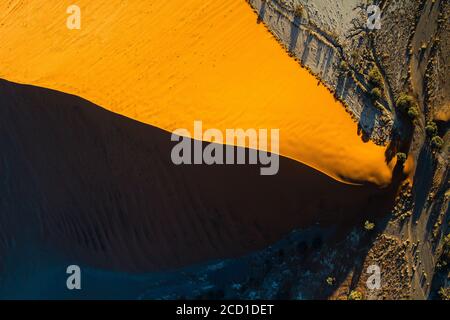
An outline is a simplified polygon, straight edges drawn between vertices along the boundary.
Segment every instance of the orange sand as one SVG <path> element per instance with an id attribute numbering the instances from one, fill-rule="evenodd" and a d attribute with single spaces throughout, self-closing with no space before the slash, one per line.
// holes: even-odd
<path id="1" fill-rule="evenodd" d="M 110 110 L 169 131 L 179 128 L 192 129 L 194 120 L 202 120 L 204 129 L 213 128 L 280 128 L 280 154 L 308 164 L 341 181 L 372 182 L 382 185 L 389 184 L 391 177 L 391 167 L 385 163 L 385 148 L 363 142 L 357 134 L 357 127 L 345 110 L 317 80 L 290 58 L 262 24 L 257 24 L 255 15 L 245 0 L 206 1 L 202 0 L 131 1 L 115 0 L 102 1 L 76 0 L 82 11 L 82 30 L 69 30 L 66 26 L 66 9 L 73 1 L 12 0 L 0 2 L 0 78 L 50 88 L 78 95 Z"/>

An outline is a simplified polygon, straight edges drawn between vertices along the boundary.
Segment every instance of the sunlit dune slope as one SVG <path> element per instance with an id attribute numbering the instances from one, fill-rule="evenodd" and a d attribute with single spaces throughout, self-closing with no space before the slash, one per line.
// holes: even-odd
<path id="1" fill-rule="evenodd" d="M 280 128 L 280 153 L 318 169 L 338 179 L 356 182 L 370 181 L 382 185 L 389 183 L 392 171 L 385 162 L 384 149 L 371 143 L 364 143 L 357 134 L 357 127 L 343 108 L 317 80 L 290 58 L 262 24 L 257 24 L 255 14 L 244 0 L 207 1 L 203 0 L 170 0 L 162 1 L 80 0 L 76 2 L 82 9 L 82 30 L 69 30 L 66 26 L 66 9 L 73 1 L 16 0 L 0 2 L 0 77 L 13 81 L 37 85 L 78 95 L 110 110 L 169 131 L 179 128 L 192 129 L 194 120 L 202 120 L 204 129 L 249 128 Z"/>
<path id="2" fill-rule="evenodd" d="M 261 176 L 257 167 L 249 165 L 235 166 L 176 166 L 170 162 L 170 151 L 174 143 L 170 141 L 170 134 L 165 131 L 110 112 L 77 97 L 36 87 L 19 85 L 0 80 L 0 169 L 2 173 L 0 188 L 0 278 L 10 277 L 10 273 L 2 273 L 2 268 L 6 263 L 14 274 L 20 267 L 9 263 L 9 259 L 31 265 L 39 265 L 39 256 L 30 262 L 28 253 L 42 250 L 76 264 L 97 266 L 110 270 L 143 271 L 162 270 L 201 262 L 212 259 L 238 256 L 268 246 L 295 228 L 324 227 L 331 226 L 339 230 L 361 226 L 366 219 L 371 219 L 391 205 L 394 186 L 383 189 L 370 185 L 358 186 L 341 183 L 299 162 L 282 157 L 280 172 L 274 176 Z"/>

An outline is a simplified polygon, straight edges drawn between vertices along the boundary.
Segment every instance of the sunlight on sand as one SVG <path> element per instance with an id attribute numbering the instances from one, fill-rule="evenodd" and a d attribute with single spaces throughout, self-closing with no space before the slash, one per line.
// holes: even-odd
<path id="1" fill-rule="evenodd" d="M 307 164 L 341 181 L 356 182 L 372 182 L 382 185 L 389 184 L 392 170 L 385 162 L 385 148 L 363 142 L 357 134 L 357 126 L 324 86 L 318 84 L 316 79 L 289 57 L 262 24 L 257 24 L 255 14 L 244 0 L 207 1 L 203 0 L 129 1 L 114 0 L 102 1 L 77 0 L 82 11 L 82 30 L 67 30 L 66 25 L 66 9 L 74 1 L 65 1 L 17 0 L 0 2 L 0 77 L 13 81 L 40 86 L 78 95 L 110 110 L 169 131 L 179 128 L 192 129 L 194 120 L 202 120 L 204 129 L 249 128 L 280 128 L 280 154 Z"/>

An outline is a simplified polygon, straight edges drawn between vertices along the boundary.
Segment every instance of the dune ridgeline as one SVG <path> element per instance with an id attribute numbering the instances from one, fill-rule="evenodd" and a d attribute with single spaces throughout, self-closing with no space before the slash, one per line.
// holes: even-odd
<path id="1" fill-rule="evenodd" d="M 370 142 L 364 143 L 357 133 L 357 127 L 343 107 L 316 79 L 289 57 L 263 25 L 255 23 L 257 18 L 251 8 L 244 0 L 236 1 L 173 0 L 148 3 L 140 1 L 77 1 L 81 11 L 81 30 L 68 30 L 66 10 L 72 1 L 45 2 L 30 0 L 1 2 L 0 7 L 0 36 L 2 40 L 0 44 L 1 77 L 11 81 L 39 86 L 77 95 L 109 110 L 168 131 L 183 128 L 192 129 L 194 120 L 202 120 L 204 129 L 217 128 L 223 131 L 228 128 L 280 128 L 280 154 L 311 166 L 341 181 L 360 183 L 369 182 L 384 186 L 390 183 L 391 170 L 385 159 L 385 149 Z"/>
<path id="2" fill-rule="evenodd" d="M 151 271 L 179 267 L 211 259 L 237 256 L 268 245 L 294 229 L 318 224 L 338 226 L 359 222 L 362 215 L 373 215 L 389 201 L 389 187 L 393 166 L 385 161 L 385 148 L 363 140 L 357 133 L 357 125 L 330 92 L 288 55 L 267 30 L 244 0 L 207 1 L 201 0 L 135 1 L 77 1 L 82 13 L 80 30 L 69 30 L 66 25 L 68 1 L 1 1 L 0 6 L 0 73 L 1 125 L 2 167 L 8 174 L 3 177 L 0 217 L 0 250 L 5 258 L 15 247 L 33 242 L 98 267 L 131 271 Z M 202 120 L 204 128 L 263 128 L 280 130 L 280 172 L 274 176 L 261 176 L 255 166 L 175 166 L 170 159 L 171 142 L 170 132 L 179 128 L 191 128 L 195 120 Z"/>

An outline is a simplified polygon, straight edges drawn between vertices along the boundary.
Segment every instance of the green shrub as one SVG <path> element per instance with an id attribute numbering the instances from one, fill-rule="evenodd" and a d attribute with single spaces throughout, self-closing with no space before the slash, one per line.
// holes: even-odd
<path id="1" fill-rule="evenodd" d="M 368 76 L 369 82 L 373 87 L 376 87 L 381 88 L 383 85 L 383 80 L 382 76 L 380 72 L 376 67 L 372 67 L 372 68 L 369 72 Z"/>
<path id="2" fill-rule="evenodd" d="M 364 225 L 364 229 L 368 231 L 370 231 L 374 229 L 375 228 L 375 224 L 367 220 Z"/>
<path id="3" fill-rule="evenodd" d="M 344 72 L 347 72 L 349 69 L 349 67 L 346 61 L 342 60 L 340 64 L 340 70 Z"/>
<path id="4" fill-rule="evenodd" d="M 294 15 L 297 17 L 302 17 L 304 12 L 304 8 L 303 5 L 299 4 L 294 8 Z"/>
<path id="5" fill-rule="evenodd" d="M 439 293 L 439 295 L 442 301 L 443 300 L 448 300 L 446 301 L 450 300 L 450 288 L 445 288 L 441 287 L 438 293 Z"/>
<path id="6" fill-rule="evenodd" d="M 396 154 L 397 161 L 399 164 L 403 164 L 405 163 L 407 159 L 407 155 L 404 153 L 400 152 Z"/>
<path id="7" fill-rule="evenodd" d="M 413 120 L 417 118 L 419 115 L 420 114 L 418 108 L 415 106 L 413 106 L 408 109 L 407 113 L 410 118 L 411 119 Z"/>
<path id="8" fill-rule="evenodd" d="M 396 102 L 396 104 L 399 109 L 404 112 L 408 112 L 408 110 L 412 107 L 416 106 L 416 104 L 415 99 L 411 96 L 405 93 L 401 93 L 398 98 Z"/>
<path id="9" fill-rule="evenodd" d="M 397 108 L 401 111 L 405 113 L 413 120 L 417 118 L 420 114 L 417 104 L 414 98 L 411 96 L 405 93 L 401 93 L 396 101 Z"/>
<path id="10" fill-rule="evenodd" d="M 370 93 L 371 99 L 374 101 L 380 100 L 382 96 L 381 90 L 378 88 L 373 88 Z"/>
<path id="11" fill-rule="evenodd" d="M 349 300 L 362 300 L 363 298 L 363 296 L 361 292 L 354 290 L 349 294 L 348 299 Z"/>
<path id="12" fill-rule="evenodd" d="M 449 249 L 450 251 L 450 232 L 445 238 L 444 236 L 443 245 L 445 249 Z"/>
<path id="13" fill-rule="evenodd" d="M 438 128 L 435 122 L 433 121 L 428 121 L 426 126 L 425 128 L 428 135 L 432 137 L 436 136 L 438 131 Z"/>
<path id="14" fill-rule="evenodd" d="M 450 263 L 450 232 L 446 237 L 444 237 L 443 242 L 442 255 L 441 253 L 440 261 L 443 266 L 448 266 Z"/>
<path id="15" fill-rule="evenodd" d="M 330 276 L 330 278 L 329 276 L 326 280 L 327 284 L 331 286 L 335 284 L 336 283 L 336 279 L 335 278 Z"/>
<path id="16" fill-rule="evenodd" d="M 443 245 L 442 250 L 437 266 L 440 268 L 445 268 L 450 265 L 450 233 L 446 235 L 443 240 Z M 450 277 L 450 272 L 449 275 Z"/>
<path id="17" fill-rule="evenodd" d="M 438 136 L 434 136 L 431 140 L 431 144 L 433 148 L 439 149 L 443 147 L 444 142 L 442 138 Z"/>

